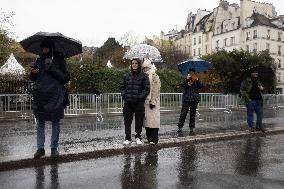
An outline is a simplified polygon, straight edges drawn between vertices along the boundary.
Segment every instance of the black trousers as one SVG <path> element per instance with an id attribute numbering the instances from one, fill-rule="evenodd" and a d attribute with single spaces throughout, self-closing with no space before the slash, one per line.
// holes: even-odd
<path id="1" fill-rule="evenodd" d="M 140 102 L 136 103 L 125 103 L 123 108 L 123 112 L 125 128 L 125 136 L 126 134 L 125 140 L 127 140 L 131 141 L 131 126 L 134 114 L 135 114 L 135 131 L 136 133 L 135 138 L 140 138 L 141 140 L 141 135 L 143 124 L 145 113 L 144 102 Z"/>
<path id="2" fill-rule="evenodd" d="M 145 127 L 147 140 L 150 142 L 154 142 L 156 145 L 158 142 L 158 134 L 159 128 L 153 128 Z"/>
<path id="3" fill-rule="evenodd" d="M 178 127 L 181 128 L 185 125 L 184 124 L 187 114 L 189 110 L 190 107 L 190 116 L 189 127 L 191 128 L 195 128 L 195 121 L 196 111 L 198 103 L 199 102 L 193 101 L 184 101 L 182 105 L 181 113 L 180 116 L 179 120 Z"/>

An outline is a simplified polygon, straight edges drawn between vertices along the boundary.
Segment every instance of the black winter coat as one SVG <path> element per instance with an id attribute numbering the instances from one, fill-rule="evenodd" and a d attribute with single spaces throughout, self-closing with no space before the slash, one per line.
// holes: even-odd
<path id="1" fill-rule="evenodd" d="M 34 82 L 33 93 L 33 112 L 36 118 L 47 121 L 51 121 L 61 119 L 64 117 L 64 107 L 63 103 L 66 90 L 64 84 L 68 83 L 70 79 L 70 75 L 65 61 L 63 56 L 58 53 L 54 53 L 53 59 L 52 63 L 46 64 L 46 57 L 41 56 L 41 57 L 37 59 L 35 64 L 33 66 L 40 69 L 38 74 L 30 74 L 30 79 Z"/>
<path id="2" fill-rule="evenodd" d="M 150 91 L 150 84 L 148 76 L 145 73 L 141 72 L 131 72 L 124 76 L 121 86 L 121 93 L 123 100 L 127 103 L 135 103 L 140 102 L 144 103 L 146 98 L 148 95 Z"/>
<path id="3" fill-rule="evenodd" d="M 185 81 L 182 81 L 181 85 L 183 89 L 183 97 L 182 95 L 183 101 L 188 101 L 186 102 L 191 101 L 198 102 L 200 101 L 199 92 L 199 88 L 200 90 L 203 86 L 203 84 L 198 80 L 194 82 L 191 86 L 188 85 L 188 81 L 187 80 L 183 80 Z"/>

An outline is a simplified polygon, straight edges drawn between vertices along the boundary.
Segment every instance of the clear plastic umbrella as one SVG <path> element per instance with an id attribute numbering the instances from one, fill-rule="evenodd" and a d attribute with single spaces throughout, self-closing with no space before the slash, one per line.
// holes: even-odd
<path id="1" fill-rule="evenodd" d="M 138 58 L 141 60 L 147 58 L 151 60 L 151 62 L 162 62 L 161 54 L 157 48 L 150 45 L 144 44 L 139 44 L 132 46 L 125 54 L 123 58 L 126 59 L 130 59 L 130 60 L 134 58 Z"/>

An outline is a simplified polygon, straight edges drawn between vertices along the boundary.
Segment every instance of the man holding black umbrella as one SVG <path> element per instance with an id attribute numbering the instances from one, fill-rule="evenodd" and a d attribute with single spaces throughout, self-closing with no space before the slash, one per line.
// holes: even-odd
<path id="1" fill-rule="evenodd" d="M 34 155 L 35 160 L 45 155 L 44 142 L 45 144 L 45 125 L 46 121 L 51 121 L 52 125 L 51 148 L 51 157 L 58 157 L 59 153 L 57 149 L 58 145 L 60 129 L 60 121 L 64 116 L 64 109 L 66 105 L 64 103 L 64 99 L 66 92 L 64 85 L 69 82 L 70 77 L 65 60 L 63 55 L 55 50 L 54 46 L 54 42 L 50 39 L 46 38 L 41 42 L 40 46 L 43 52 L 32 67 L 30 75 L 30 79 L 34 82 L 33 95 L 33 112 L 36 118 L 37 126 L 37 151 Z"/>

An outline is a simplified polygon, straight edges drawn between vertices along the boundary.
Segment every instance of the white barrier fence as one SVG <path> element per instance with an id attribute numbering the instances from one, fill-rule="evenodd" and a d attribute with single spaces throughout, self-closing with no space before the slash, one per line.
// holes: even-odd
<path id="1" fill-rule="evenodd" d="M 99 95 L 93 94 L 70 94 L 69 97 L 70 101 L 70 105 L 65 110 L 65 115 L 69 116 L 84 115 L 93 115 L 97 116 L 98 120 L 103 120 L 102 114 L 121 114 L 123 110 L 123 101 L 120 93 L 107 93 Z M 30 95 L 26 94 L 5 94 L 0 96 L 0 117 L 18 117 L 25 118 L 32 117 L 32 99 Z M 212 111 L 220 110 L 227 113 L 230 113 L 232 109 L 246 108 L 239 105 L 239 99 L 238 95 L 227 94 L 209 93 L 200 93 L 200 101 L 198 106 L 198 110 L 214 110 Z M 160 104 L 161 112 L 170 111 L 180 111 L 182 103 L 182 93 L 161 93 Z M 277 109 L 284 108 L 284 95 L 264 94 L 264 108 L 270 108 Z"/>
<path id="2" fill-rule="evenodd" d="M 1 95 L 0 93 L 0 118 L 3 117 L 16 117 L 27 118 L 32 116 L 32 99 L 30 95 L 26 94 L 22 94 L 18 95 L 19 94 L 15 94 Z"/>

